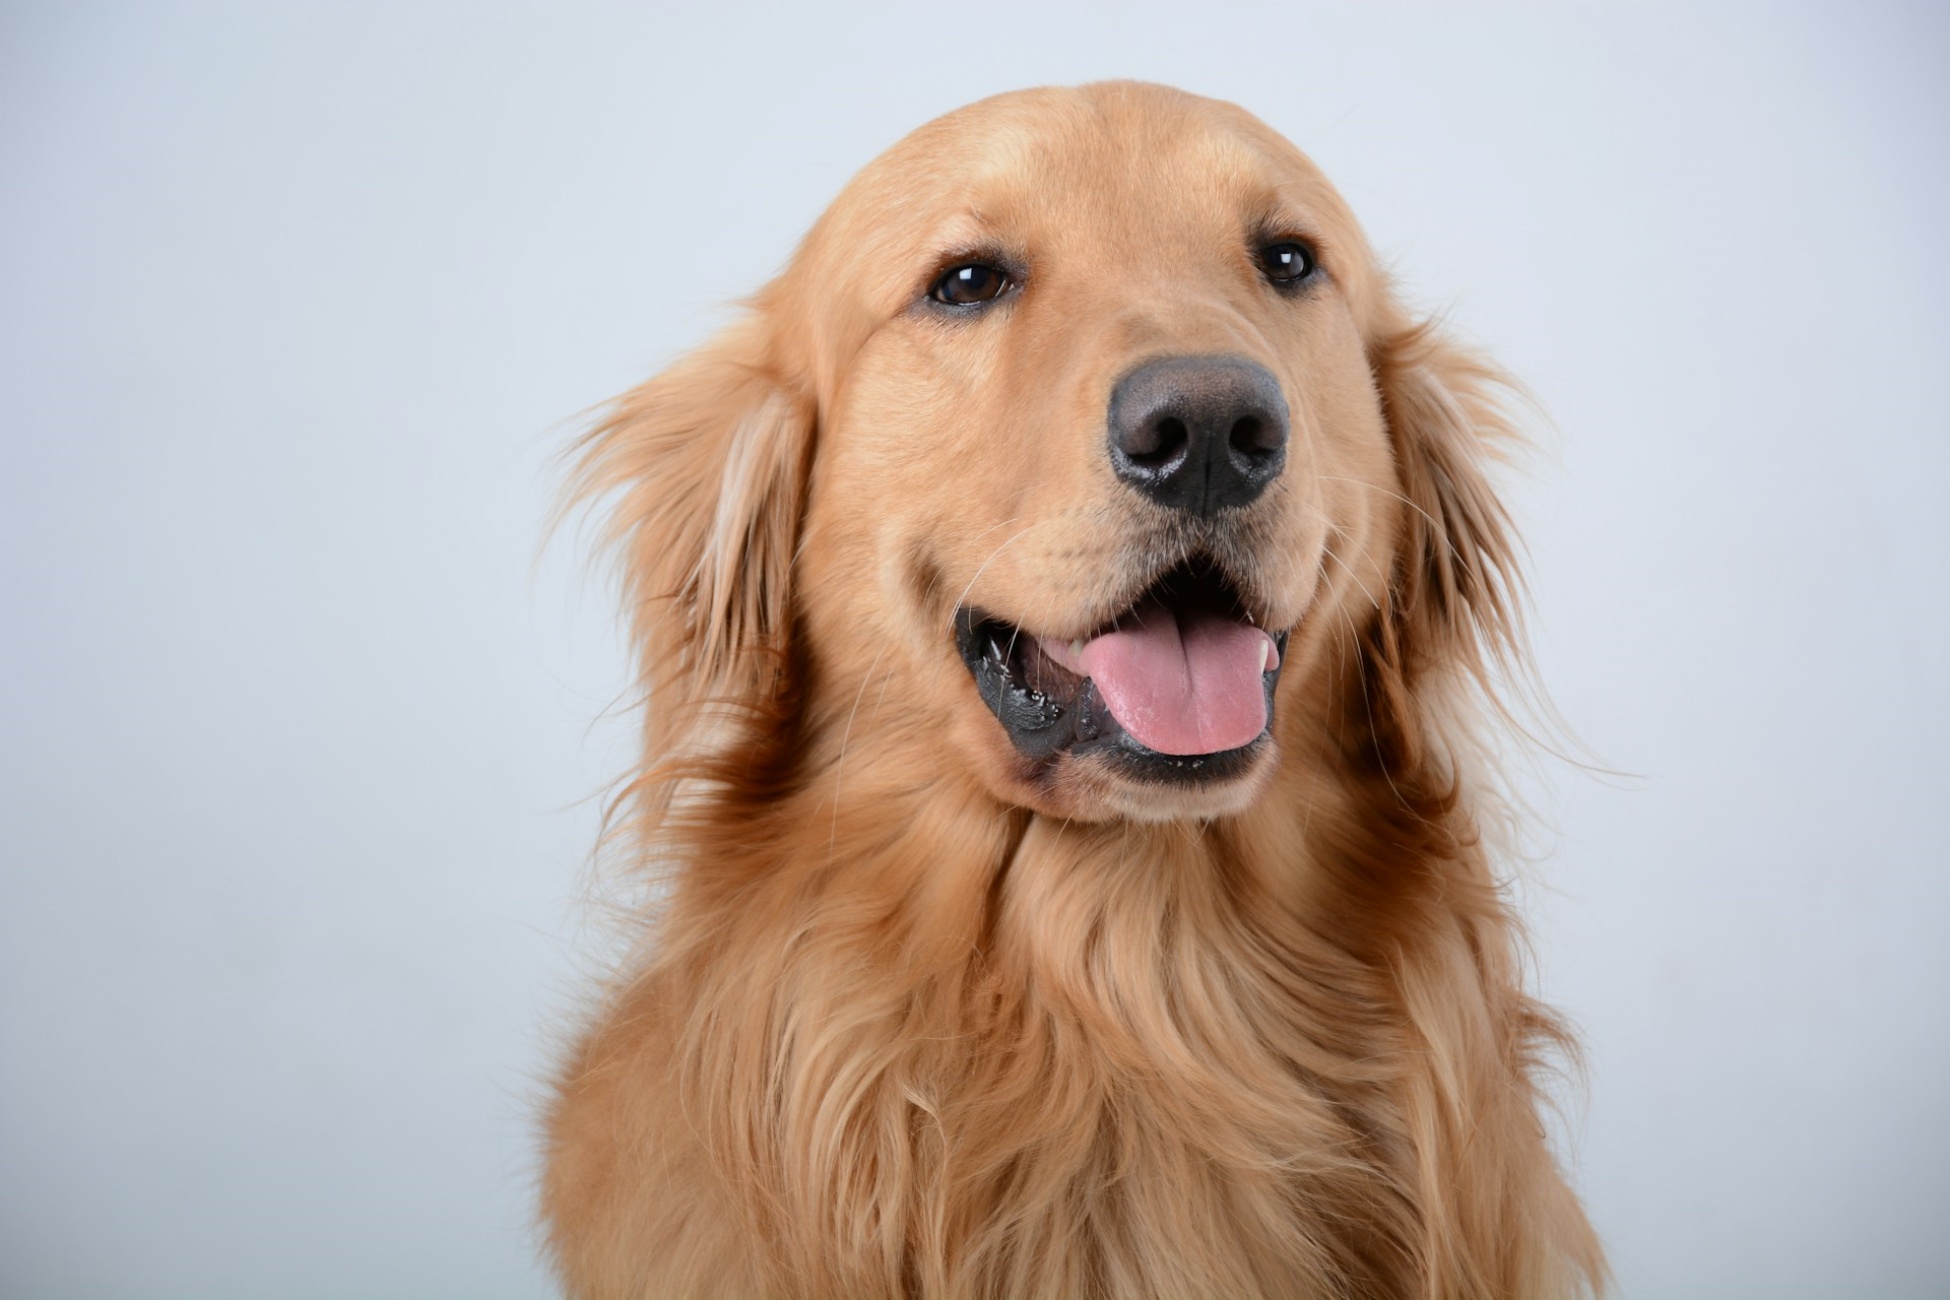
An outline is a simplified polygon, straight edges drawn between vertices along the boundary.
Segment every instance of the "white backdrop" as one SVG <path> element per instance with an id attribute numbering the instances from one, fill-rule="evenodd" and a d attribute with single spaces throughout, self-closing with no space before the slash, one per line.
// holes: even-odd
<path id="1" fill-rule="evenodd" d="M 1239 101 L 1300 142 L 1336 179 L 1408 285 L 1527 380 L 1558 429 L 1516 500 L 1535 558 L 1535 636 L 1544 675 L 1572 728 L 1627 781 L 1550 769 L 1548 855 L 1532 893 L 1543 986 L 1591 1045 L 1575 1171 L 1630 1297 L 1939 1296 L 1950 1292 L 1950 858 L 1945 849 L 1950 440 L 1950 26 L 1939 9 L 1228 6 L 717 9 L 10 4 L 0 16 L 0 1137 L 0 1292 L 9 1297 L 515 1297 L 547 1294 L 529 1225 L 534 1093 L 592 935 L 577 904 L 596 791 L 626 751 L 623 727 L 598 720 L 623 678 L 608 601 L 560 546 L 534 564 L 559 449 L 582 411 L 669 360 L 772 272 L 847 175 L 912 125 L 975 97 L 1026 84 L 1136 75 Z"/>

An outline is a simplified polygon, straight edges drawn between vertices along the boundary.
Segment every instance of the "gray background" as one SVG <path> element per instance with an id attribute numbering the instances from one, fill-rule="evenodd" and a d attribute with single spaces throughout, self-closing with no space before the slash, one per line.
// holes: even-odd
<path id="1" fill-rule="evenodd" d="M 1247 7 L 1200 5 L 654 12 L 647 7 L 17 6 L 0 16 L 0 1246 L 6 1297 L 490 1297 L 546 1294 L 529 1227 L 534 1097 L 600 931 L 580 904 L 597 792 L 627 754 L 627 726 L 603 717 L 623 678 L 608 596 L 562 544 L 536 558 L 560 449 L 585 410 L 697 342 L 773 269 L 849 173 L 911 126 L 974 97 L 1026 84 L 1144 76 L 1242 102 L 1302 144 L 1340 184 L 1410 289 L 1527 379 L 1557 429 L 1514 496 L 1535 556 L 1535 644 L 1569 725 L 1622 779 L 1544 761 L 1532 785 L 1549 826 L 1530 888 L 1542 985 L 1588 1038 L 1591 1079 L 1569 1122 L 1578 1178 L 1630 1297 L 1950 1295 L 1950 901 L 1945 848 L 1949 285 L 1950 25 L 1931 8 Z"/>

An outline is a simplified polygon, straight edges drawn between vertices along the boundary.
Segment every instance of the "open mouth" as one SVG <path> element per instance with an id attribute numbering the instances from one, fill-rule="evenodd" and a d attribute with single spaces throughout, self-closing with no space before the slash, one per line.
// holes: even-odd
<path id="1" fill-rule="evenodd" d="M 1045 762 L 1064 754 L 1102 754 L 1127 776 L 1169 784 L 1198 784 L 1230 778 L 1248 769 L 1270 726 L 1273 698 L 1287 643 L 1287 632 L 1270 633 L 1256 624 L 1234 585 L 1215 564 L 1198 560 L 1177 566 L 1154 581 L 1129 608 L 1089 636 L 1066 642 L 1045 641 L 974 607 L 957 611 L 957 645 L 982 697 L 1023 756 Z"/>

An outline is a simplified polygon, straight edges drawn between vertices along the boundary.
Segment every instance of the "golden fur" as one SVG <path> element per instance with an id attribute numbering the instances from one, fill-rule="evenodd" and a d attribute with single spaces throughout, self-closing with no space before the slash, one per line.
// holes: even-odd
<path id="1" fill-rule="evenodd" d="M 1513 648 L 1514 542 L 1483 465 L 1503 437 L 1497 373 L 1398 306 L 1344 203 L 1305 157 L 1243 110 L 1155 86 L 1116 83 L 1002 95 L 923 126 L 856 177 L 738 324 L 619 402 L 584 446 L 579 492 L 609 509 L 646 696 L 642 764 L 618 800 L 616 830 L 662 883 L 640 952 L 616 978 L 563 1070 L 549 1121 L 544 1210 L 559 1274 L 573 1297 L 1560 1297 L 1602 1284 L 1600 1248 L 1545 1145 L 1537 1076 L 1564 1036 L 1521 986 L 1517 927 L 1481 845 L 1486 793 L 1467 765 L 1493 664 Z M 1047 636 L 1083 636 L 1195 543 L 1243 574 L 1270 625 L 1293 627 L 1264 761 L 1214 788 L 1158 790 L 1086 762 L 1026 763 L 978 697 L 951 637 L 957 606 L 975 601 Z M 1114 379 L 1146 356 L 1212 353 L 1249 356 L 1276 374 L 1293 416 L 1288 468 L 1236 527 L 1191 535 L 1116 482 L 1103 466 L 1105 398 Z M 1016 299 L 976 321 L 944 321 L 922 301 L 944 266 L 993 248 L 1029 267 Z M 1271 292 L 1251 264 L 1249 242 L 1267 222 L 1312 240 L 1326 280 L 1299 299 Z"/>

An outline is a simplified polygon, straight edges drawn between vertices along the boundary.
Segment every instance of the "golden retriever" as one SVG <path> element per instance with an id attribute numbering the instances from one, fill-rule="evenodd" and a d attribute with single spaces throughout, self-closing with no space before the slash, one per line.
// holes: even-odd
<path id="1" fill-rule="evenodd" d="M 1302 153 L 1242 109 L 1153 85 L 1112 83 L 1004 94 L 922 126 L 855 177 L 737 324 L 616 404 L 584 446 L 578 488 L 610 512 L 645 695 L 642 761 L 615 806 L 614 826 L 660 883 L 639 954 L 611 984 L 560 1076 L 548 1124 L 543 1204 L 555 1265 L 573 1297 L 1561 1297 L 1603 1285 L 1600 1247 L 1545 1144 L 1538 1079 L 1564 1034 L 1521 985 L 1518 930 L 1483 844 L 1486 784 L 1469 759 L 1493 713 L 1489 679 L 1514 647 L 1514 542 L 1484 465 L 1506 433 L 1497 373 L 1399 305 L 1343 200 Z"/>

